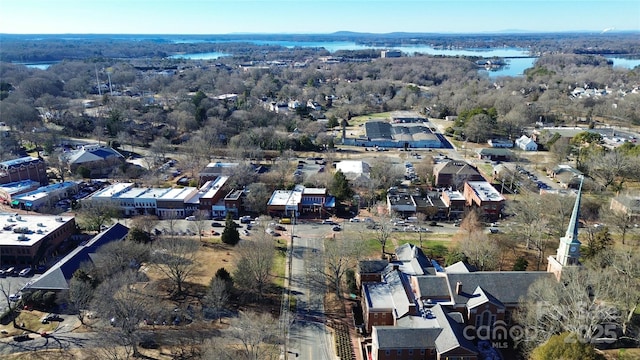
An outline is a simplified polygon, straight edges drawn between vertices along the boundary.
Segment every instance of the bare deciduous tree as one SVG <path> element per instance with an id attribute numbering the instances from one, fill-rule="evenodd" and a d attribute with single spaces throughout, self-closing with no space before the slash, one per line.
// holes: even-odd
<path id="1" fill-rule="evenodd" d="M 138 345 L 140 327 L 145 319 L 150 319 L 161 307 L 153 294 L 153 289 L 148 288 L 148 284 L 140 282 L 140 278 L 137 272 L 128 270 L 114 275 L 104 280 L 96 289 L 93 306 L 95 310 L 109 318 L 111 325 L 117 330 L 105 329 L 101 333 L 105 341 L 104 348 L 108 349 L 115 344 L 119 345 L 134 357 L 139 356 Z M 111 356 L 110 358 L 120 358 Z"/>
<path id="2" fill-rule="evenodd" d="M 542 343 L 555 334 L 567 331 L 580 336 L 582 341 L 591 342 L 607 335 L 615 334 L 615 327 L 612 332 L 605 330 L 620 323 L 620 313 L 614 302 L 610 301 L 613 283 L 608 277 L 600 275 L 599 271 L 589 271 L 579 268 L 565 268 L 562 273 L 561 282 L 552 277 L 542 279 L 531 286 L 516 316 L 517 321 L 528 329 L 524 345 L 528 347 L 534 347 Z"/>
<path id="3" fill-rule="evenodd" d="M 250 360 L 273 360 L 278 359 L 280 352 L 280 332 L 278 328 L 278 321 L 269 314 L 261 314 L 248 311 L 246 312 L 240 312 L 238 317 L 231 320 L 229 328 L 222 332 L 222 337 L 218 339 L 213 339 L 205 343 L 205 347 L 203 358 L 209 360 L 217 359 Z"/>
<path id="4" fill-rule="evenodd" d="M 474 265 L 478 269 L 482 271 L 496 270 L 498 268 L 501 252 L 497 241 L 487 236 L 488 235 L 480 230 L 476 230 L 471 233 L 461 241 L 460 246 L 463 252 L 467 257 L 470 264 Z"/>
<path id="5" fill-rule="evenodd" d="M 389 239 L 392 234 L 393 230 L 393 225 L 391 222 L 392 218 L 390 214 L 385 211 L 381 213 L 377 213 L 379 221 L 373 224 L 373 228 L 372 232 L 376 240 L 380 243 L 381 247 L 381 258 L 385 259 L 386 250 L 386 246 Z M 385 205 L 383 203 L 379 203 L 377 208 L 381 208 Z"/>
<path id="6" fill-rule="evenodd" d="M 238 244 L 237 251 L 239 258 L 236 269 L 233 276 L 234 282 L 238 287 L 246 291 L 251 292 L 256 291 L 261 298 L 267 285 L 268 285 L 271 279 L 271 269 L 273 264 L 275 253 L 275 249 L 272 237 L 259 229 L 257 230 L 251 241 L 243 241 Z"/>
<path id="7" fill-rule="evenodd" d="M 341 296 L 343 278 L 347 270 L 355 268 L 364 250 L 363 244 L 366 243 L 353 234 L 346 234 L 338 239 L 326 240 L 324 248 L 324 264 L 319 265 L 318 273 L 324 275 L 325 279 L 332 283 L 337 296 Z"/>
<path id="8" fill-rule="evenodd" d="M 132 241 L 125 240 L 107 243 L 99 248 L 96 253 L 93 270 L 96 275 L 96 280 L 101 281 L 110 277 L 117 273 L 131 269 L 136 269 L 141 263 L 146 262 L 149 258 L 149 246 L 145 244 Z"/>
<path id="9" fill-rule="evenodd" d="M 73 277 L 69 284 L 68 297 L 69 303 L 75 312 L 80 322 L 84 325 L 84 321 L 86 313 L 93 299 L 95 289 L 90 282 Z"/>
<path id="10" fill-rule="evenodd" d="M 151 256 L 151 265 L 157 269 L 169 279 L 175 285 L 175 294 L 182 294 L 184 290 L 184 285 L 194 274 L 200 265 L 198 258 L 198 251 L 200 244 L 194 240 L 171 237 L 167 237 L 156 240 Z"/>
<path id="11" fill-rule="evenodd" d="M 205 308 L 219 318 L 220 324 L 222 321 L 222 313 L 229 300 L 229 294 L 227 289 L 228 285 L 224 280 L 217 277 L 213 277 L 210 282 L 205 295 L 203 299 L 203 304 Z"/>

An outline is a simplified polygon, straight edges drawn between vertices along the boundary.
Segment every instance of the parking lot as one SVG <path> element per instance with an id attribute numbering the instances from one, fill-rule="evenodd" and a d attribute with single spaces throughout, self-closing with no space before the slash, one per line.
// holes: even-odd
<path id="1" fill-rule="evenodd" d="M 14 276 L 6 276 L 0 277 L 0 290 L 2 290 L 3 294 L 0 294 L 1 297 L 0 302 L 0 313 L 3 313 L 7 306 L 6 299 L 4 293 L 9 294 L 15 294 L 20 292 L 20 291 L 28 282 L 38 278 L 40 275 L 38 274 L 34 275 L 32 274 L 26 277 Z"/>

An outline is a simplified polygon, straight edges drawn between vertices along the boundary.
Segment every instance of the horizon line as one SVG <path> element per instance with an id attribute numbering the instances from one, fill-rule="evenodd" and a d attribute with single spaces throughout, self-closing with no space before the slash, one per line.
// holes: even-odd
<path id="1" fill-rule="evenodd" d="M 379 32 L 362 32 L 358 31 L 342 30 L 330 32 L 244 32 L 222 33 L 108 33 L 110 32 L 100 33 L 90 32 L 84 33 L 80 32 L 54 33 L 20 33 L 0 32 L 0 36 L 6 35 L 23 36 L 35 36 L 33 35 L 45 36 L 93 35 L 91 36 L 110 35 L 117 35 L 124 36 L 128 35 L 149 36 L 153 35 L 172 36 L 236 36 L 257 35 L 261 36 L 270 35 L 338 35 L 346 34 L 361 35 L 391 35 L 396 34 L 419 35 L 488 35 L 541 34 L 562 34 L 585 33 L 611 34 L 630 33 L 640 33 L 640 29 L 630 30 L 617 29 L 615 30 L 562 30 L 554 31 L 532 30 L 507 29 L 507 30 L 484 31 L 474 32 L 427 32 L 405 31 Z"/>

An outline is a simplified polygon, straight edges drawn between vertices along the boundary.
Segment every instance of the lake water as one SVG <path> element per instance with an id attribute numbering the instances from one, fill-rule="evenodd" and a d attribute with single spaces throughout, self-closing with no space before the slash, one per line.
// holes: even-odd
<path id="1" fill-rule="evenodd" d="M 226 56 L 230 56 L 230 54 L 223 53 L 217 52 L 209 52 L 205 53 L 198 53 L 176 54 L 168 57 L 174 59 L 179 59 L 200 60 L 213 60 L 222 57 Z"/>
<path id="2" fill-rule="evenodd" d="M 438 56 L 476 56 L 488 58 L 495 57 L 504 58 L 508 65 L 501 68 L 489 71 L 480 68 L 479 72 L 487 74 L 491 78 L 503 76 L 522 76 L 525 69 L 532 67 L 535 62 L 536 57 L 530 57 L 527 49 L 523 48 L 504 47 L 473 49 L 447 48 L 436 48 L 425 45 L 405 45 L 385 48 L 359 44 L 352 41 L 309 41 L 255 40 L 216 40 L 180 39 L 172 42 L 177 43 L 216 43 L 245 42 L 257 45 L 274 45 L 289 48 L 301 47 L 306 48 L 323 48 L 332 53 L 341 50 L 393 49 L 398 50 L 410 56 L 417 54 L 424 54 Z M 208 52 L 206 53 L 196 53 L 176 54 L 169 57 L 175 59 L 208 60 L 213 60 L 233 54 L 218 52 Z M 607 57 L 613 61 L 613 66 L 631 69 L 640 65 L 640 59 L 629 59 L 614 57 Z M 25 66 L 45 70 L 54 63 L 32 63 Z"/>

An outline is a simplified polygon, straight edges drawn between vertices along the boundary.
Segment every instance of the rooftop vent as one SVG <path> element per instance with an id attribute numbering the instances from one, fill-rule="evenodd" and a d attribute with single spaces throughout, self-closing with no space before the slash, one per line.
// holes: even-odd
<path id="1" fill-rule="evenodd" d="M 59 222 L 63 222 L 63 221 L 62 217 L 59 216 L 55 218 L 55 221 Z"/>

